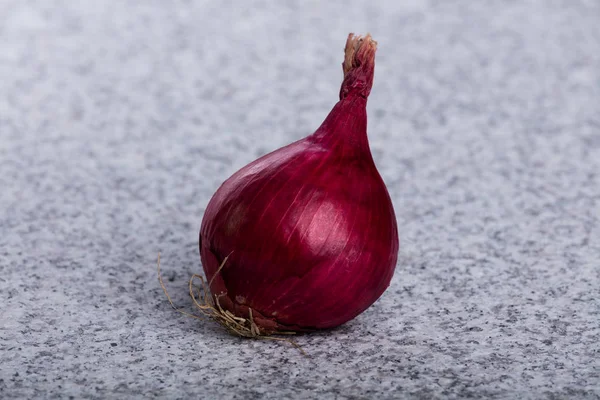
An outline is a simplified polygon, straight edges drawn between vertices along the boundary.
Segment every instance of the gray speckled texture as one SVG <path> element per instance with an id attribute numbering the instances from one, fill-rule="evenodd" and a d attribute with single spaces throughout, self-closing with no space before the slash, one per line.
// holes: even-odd
<path id="1" fill-rule="evenodd" d="M 49 1 L 0 0 L 0 398 L 290 398 L 309 399 L 477 398 L 598 399 L 600 389 L 600 1 L 447 1 L 331 2 L 111 1 Z M 155 258 L 161 250 L 166 283 L 175 302 L 191 311 L 186 280 L 201 271 L 196 238 L 204 208 L 217 186 L 235 170 L 262 154 L 314 131 L 336 101 L 341 75 L 342 48 L 348 31 L 372 33 L 379 43 L 375 83 L 369 103 L 369 131 L 374 156 L 395 203 L 401 238 L 400 261 L 391 287 L 375 305 L 357 319 L 336 330 L 298 337 L 309 358 L 280 343 L 233 338 L 211 323 L 184 318 L 169 307 L 156 279 Z"/>

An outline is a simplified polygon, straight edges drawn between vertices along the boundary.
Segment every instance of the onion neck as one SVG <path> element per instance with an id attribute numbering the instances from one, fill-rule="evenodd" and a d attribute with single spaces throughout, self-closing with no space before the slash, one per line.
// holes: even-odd
<path id="1" fill-rule="evenodd" d="M 377 44 L 368 33 L 365 37 L 349 34 L 346 44 L 344 61 L 342 65 L 344 76 L 340 91 L 340 101 L 336 104 L 319 129 L 311 136 L 312 140 L 328 147 L 341 147 L 344 153 L 349 155 L 357 153 L 363 156 L 367 154 L 371 156 L 367 136 L 367 124 L 366 103 L 372 87 L 374 72 L 374 61 Z"/>
<path id="2" fill-rule="evenodd" d="M 357 94 L 352 94 L 340 100 L 333 108 L 316 132 L 308 138 L 323 146 L 329 148 L 337 148 L 342 150 L 345 154 L 370 152 L 367 135 L 367 118 L 366 107 L 367 99 Z"/>

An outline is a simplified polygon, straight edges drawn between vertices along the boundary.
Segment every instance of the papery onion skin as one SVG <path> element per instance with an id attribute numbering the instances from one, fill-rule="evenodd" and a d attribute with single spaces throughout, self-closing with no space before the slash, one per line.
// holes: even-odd
<path id="1" fill-rule="evenodd" d="M 346 58 L 343 64 L 344 78 L 340 92 L 340 100 L 314 134 L 268 154 L 244 167 L 224 182 L 211 199 L 206 209 L 200 231 L 200 250 L 202 262 L 208 280 L 213 280 L 211 290 L 224 308 L 243 318 L 247 318 L 251 307 L 255 323 L 265 332 L 315 330 L 335 327 L 354 318 L 378 299 L 389 285 L 396 265 L 399 245 L 395 213 L 388 191 L 375 166 L 368 144 L 366 103 L 372 86 L 376 45 L 369 35 L 363 38 L 351 34 L 346 45 Z M 215 276 L 222 262 L 229 255 L 223 269 Z"/>

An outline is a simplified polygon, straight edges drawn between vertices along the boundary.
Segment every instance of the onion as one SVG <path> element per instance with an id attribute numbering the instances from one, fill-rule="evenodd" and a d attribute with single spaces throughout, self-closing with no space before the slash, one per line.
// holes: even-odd
<path id="1" fill-rule="evenodd" d="M 202 263 L 210 288 L 214 309 L 232 321 L 238 321 L 255 335 L 316 330 L 335 327 L 354 318 L 375 302 L 389 285 L 396 265 L 399 246 L 396 219 L 390 196 L 373 160 L 368 143 L 366 104 L 372 87 L 376 46 L 370 35 L 363 37 L 350 34 L 346 43 L 340 99 L 318 129 L 308 137 L 272 152 L 245 166 L 224 182 L 211 199 L 206 209 L 200 231 L 200 250 Z"/>

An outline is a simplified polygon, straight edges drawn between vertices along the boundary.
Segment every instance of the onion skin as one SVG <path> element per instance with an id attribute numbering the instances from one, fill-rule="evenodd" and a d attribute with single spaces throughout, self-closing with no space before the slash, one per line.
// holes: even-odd
<path id="1" fill-rule="evenodd" d="M 268 154 L 242 168 L 225 181 L 211 199 L 206 209 L 200 231 L 200 249 L 202 264 L 208 280 L 212 280 L 211 290 L 224 308 L 242 318 L 247 318 L 251 307 L 255 323 L 266 333 L 281 331 L 306 331 L 336 327 L 354 318 L 378 299 L 389 285 L 396 265 L 399 246 L 395 214 L 388 191 L 373 161 L 368 142 L 366 104 L 372 86 L 376 45 L 369 35 L 363 38 L 351 34 L 346 45 L 346 58 L 343 64 L 344 78 L 340 92 L 340 100 L 314 134 Z M 222 261 L 230 255 L 218 275 Z"/>

